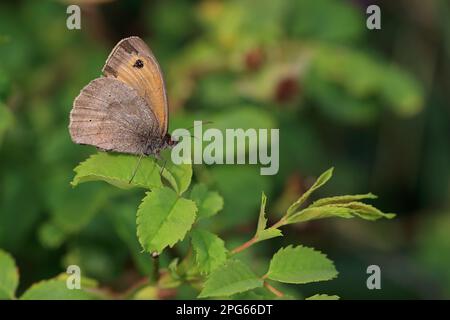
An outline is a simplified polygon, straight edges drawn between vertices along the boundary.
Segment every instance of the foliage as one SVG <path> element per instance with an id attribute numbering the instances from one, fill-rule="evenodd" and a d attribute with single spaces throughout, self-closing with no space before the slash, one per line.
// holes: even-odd
<path id="1" fill-rule="evenodd" d="M 317 292 L 336 292 L 346 298 L 380 298 L 375 290 L 368 292 L 362 284 L 366 261 L 376 259 L 386 271 L 383 281 L 383 297 L 407 298 L 429 296 L 428 288 L 437 288 L 431 297 L 449 297 L 449 269 L 442 253 L 449 245 L 444 230 L 447 224 L 450 168 L 448 105 L 448 33 L 449 3 L 436 0 L 405 5 L 387 1 L 382 4 L 382 31 L 368 31 L 365 26 L 365 1 L 314 0 L 246 0 L 106 1 L 90 0 L 89 12 L 82 7 L 82 30 L 66 29 L 66 1 L 51 0 L 0 2 L 0 247 L 14 257 L 20 271 L 20 281 L 14 296 L 19 297 L 34 284 L 65 271 L 69 264 L 80 265 L 84 276 L 97 279 L 106 290 L 124 298 L 192 298 L 198 295 L 206 278 L 227 259 L 238 259 L 261 278 L 269 271 L 270 257 L 282 247 L 312 246 L 328 254 L 341 274 L 335 280 L 294 286 L 265 278 L 287 296 L 308 297 Z M 94 154 L 91 147 L 73 145 L 66 128 L 72 103 L 82 87 L 98 75 L 111 48 L 119 39 L 133 34 L 141 36 L 153 50 L 164 72 L 170 104 L 170 129 L 192 127 L 192 120 L 211 120 L 216 128 L 281 128 L 280 171 L 275 177 L 260 176 L 256 166 L 194 166 L 191 171 L 168 164 L 161 177 L 161 165 L 145 157 L 131 187 L 127 182 L 138 160 L 131 156 Z M 162 271 L 159 288 L 154 284 L 154 262 L 137 237 L 136 213 L 145 195 L 166 186 L 182 200 L 193 201 L 197 210 L 193 224 L 180 241 L 169 247 L 183 233 L 164 243 L 147 240 L 148 249 L 165 246 L 159 258 Z M 292 217 L 273 227 L 312 184 L 312 178 L 333 164 L 339 174 L 310 196 L 319 201 L 306 201 L 292 212 Z M 377 206 L 401 213 L 401 219 L 373 224 L 366 222 L 384 215 L 364 202 L 373 200 L 370 189 L 380 197 Z M 266 286 L 236 294 L 232 298 L 273 298 Z M 102 160 L 101 168 L 94 164 L 74 180 L 72 169 L 83 160 Z M 236 255 L 231 252 L 249 239 L 253 239 L 251 248 Z M 433 217 L 433 227 L 427 225 L 421 215 Z M 265 210 L 261 210 L 261 193 L 267 194 Z M 152 280 L 143 287 L 136 287 L 144 278 Z M 353 194 L 342 198 L 326 197 L 335 194 Z M 109 183 L 84 183 L 100 179 Z M 421 19 L 403 19 L 417 15 Z M 192 211 L 184 219 L 193 218 Z"/>
<path id="2" fill-rule="evenodd" d="M 284 295 L 266 283 L 269 279 L 278 282 L 300 284 L 330 280 L 337 276 L 337 272 L 332 261 L 314 249 L 302 246 L 281 248 L 272 258 L 266 274 L 259 277 L 247 264 L 234 257 L 257 242 L 263 241 L 282 235 L 279 228 L 285 225 L 326 217 L 352 217 L 352 214 L 364 219 L 375 220 L 383 217 L 392 218 L 394 214 L 385 214 L 375 208 L 355 200 L 374 196 L 343 196 L 321 199 L 300 210 L 313 192 L 325 184 L 332 176 L 332 169 L 328 170 L 319 177 L 309 190 L 290 206 L 281 219 L 272 226 L 267 227 L 266 196 L 262 196 L 260 214 L 255 235 L 252 239 L 231 251 L 227 250 L 224 241 L 214 234 L 195 226 L 195 220 L 211 218 L 220 208 L 223 201 L 217 192 L 208 191 L 206 185 L 194 185 L 189 195 L 193 200 L 184 197 L 178 192 L 190 186 L 192 170 L 190 165 L 183 165 L 172 171 L 174 165 L 166 167 L 169 187 L 164 186 L 163 182 L 149 183 L 153 178 L 143 178 L 129 182 L 128 188 L 147 186 L 148 190 L 137 211 L 136 221 L 138 238 L 143 250 L 157 259 L 168 247 L 172 247 L 190 235 L 191 248 L 185 257 L 179 256 L 161 272 L 166 276 L 160 277 L 159 270 L 154 280 L 148 280 L 148 284 L 161 288 L 168 286 L 175 288 L 186 282 L 200 288 L 199 298 L 214 297 L 226 297 L 265 286 L 278 297 Z M 132 168 L 130 157 L 100 153 L 81 163 L 75 170 L 76 174 L 72 184 L 95 180 L 103 181 L 115 186 L 124 186 L 126 168 Z M 23 294 L 22 299 L 38 298 L 49 299 L 58 295 L 71 299 L 84 299 L 99 298 L 88 291 L 77 291 L 67 289 L 61 280 L 48 280 L 34 285 Z M 8 294 L 13 298 L 15 282 L 7 279 L 3 281 Z M 5 261 L 11 270 L 10 278 L 14 278 L 14 265 L 9 258 Z M 156 160 L 146 159 L 151 170 L 157 167 Z M 197 204 L 205 212 L 199 217 Z M 340 208 L 346 210 L 346 215 L 340 212 Z M 173 184 L 169 181 L 178 182 Z"/>

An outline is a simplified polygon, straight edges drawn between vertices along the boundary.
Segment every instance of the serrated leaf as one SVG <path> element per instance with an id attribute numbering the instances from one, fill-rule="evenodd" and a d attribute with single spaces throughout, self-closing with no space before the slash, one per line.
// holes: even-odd
<path id="1" fill-rule="evenodd" d="M 308 198 L 313 192 L 322 186 L 332 177 L 333 171 L 334 168 L 330 168 L 322 174 L 319 177 L 311 187 L 294 203 L 288 208 L 287 214 L 289 215 L 295 212 Z"/>
<path id="2" fill-rule="evenodd" d="M 190 199 L 196 203 L 198 210 L 198 219 L 203 218 L 210 217 L 218 213 L 223 207 L 223 199 L 217 192 L 209 191 L 206 185 L 202 184 L 195 184 L 190 194 Z"/>
<path id="3" fill-rule="evenodd" d="M 180 165 L 175 164 L 169 159 L 166 163 L 164 168 L 162 172 L 162 176 L 167 180 L 175 191 L 180 195 L 181 195 L 188 189 L 191 182 L 192 174 L 192 164 L 178 164 Z"/>
<path id="4" fill-rule="evenodd" d="M 325 206 L 309 208 L 304 209 L 298 212 L 293 214 L 287 219 L 285 224 L 290 224 L 297 223 L 326 218 L 332 217 L 351 218 L 353 217 L 351 210 L 347 208 L 340 207 L 329 205 L 330 206 Z"/>
<path id="5" fill-rule="evenodd" d="M 224 241 L 217 236 L 207 231 L 201 230 L 194 230 L 191 235 L 192 239 L 192 243 L 193 249 L 195 253 L 195 259 L 198 269 L 202 273 L 209 273 L 221 265 L 226 261 L 227 257 L 227 249 L 225 248 Z"/>
<path id="6" fill-rule="evenodd" d="M 10 254 L 0 249 L 0 300 L 5 299 L 14 299 L 19 280 L 19 276 L 17 268 L 14 260 Z"/>
<path id="7" fill-rule="evenodd" d="M 338 204 L 351 202 L 366 199 L 375 199 L 378 197 L 377 196 L 371 193 L 366 193 L 368 194 L 348 195 L 338 196 L 323 198 L 316 201 L 312 203 L 308 208 L 323 206 L 323 205 Z"/>
<path id="8" fill-rule="evenodd" d="M 171 189 L 167 187 L 163 187 L 146 193 L 146 196 L 139 207 L 137 214 L 137 234 L 142 247 L 147 251 L 151 253 L 155 252 L 160 253 L 168 246 L 172 247 L 177 242 L 183 239 L 186 234 L 190 229 L 195 220 L 197 209 L 194 202 L 183 198 L 179 196 Z"/>
<path id="9" fill-rule="evenodd" d="M 102 152 L 91 156 L 85 161 L 79 164 L 74 170 L 76 174 L 71 184 L 75 186 L 81 183 L 89 181 L 104 181 L 110 184 L 123 189 L 128 189 L 134 187 L 141 187 L 149 189 L 161 187 L 160 168 L 152 157 L 143 157 L 135 176 L 130 184 L 130 180 L 138 162 L 138 157 L 130 155 L 120 154 L 113 154 Z"/>
<path id="10" fill-rule="evenodd" d="M 267 220 L 266 216 L 265 209 L 267 198 L 263 191 L 262 196 L 260 210 L 258 222 L 257 226 L 256 235 L 257 235 L 263 231 L 266 228 L 267 224 Z"/>
<path id="11" fill-rule="evenodd" d="M 94 292 L 94 288 L 81 285 L 81 289 L 70 289 L 68 288 L 65 280 L 54 278 L 56 279 L 44 280 L 32 285 L 20 298 L 22 300 L 93 300 L 100 299 L 101 295 L 97 292 Z"/>
<path id="12" fill-rule="evenodd" d="M 361 202 L 351 202 L 347 203 L 338 203 L 331 205 L 325 205 L 318 207 L 309 207 L 291 215 L 287 220 L 285 224 L 289 224 L 302 222 L 332 217 L 350 218 L 359 217 L 366 220 L 376 220 L 382 218 L 391 219 L 395 217 L 395 214 L 389 213 L 384 213 L 372 206 Z"/>
<path id="13" fill-rule="evenodd" d="M 393 213 L 384 213 L 378 209 L 371 205 L 360 202 L 349 202 L 351 203 L 341 204 L 336 204 L 336 206 L 343 207 L 350 209 L 354 215 L 366 220 L 377 220 L 381 218 L 385 218 L 390 219 L 394 218 L 397 215 Z"/>
<path id="14" fill-rule="evenodd" d="M 267 198 L 265 194 L 263 192 L 262 194 L 261 204 L 260 211 L 258 220 L 257 229 L 255 235 L 256 242 L 257 242 L 269 239 L 280 236 L 282 236 L 282 234 L 280 230 L 275 228 L 270 228 L 266 229 L 267 225 L 267 220 L 265 210 Z"/>
<path id="15" fill-rule="evenodd" d="M 308 247 L 300 246 L 294 247 L 289 245 L 288 247 L 280 249 L 273 257 L 270 263 L 269 271 L 266 276 L 267 278 L 281 282 L 287 283 L 302 284 L 313 282 L 330 280 L 336 277 L 338 273 L 335 268 L 333 262 L 320 252 Z"/>
<path id="16" fill-rule="evenodd" d="M 319 294 L 315 294 L 317 295 L 314 295 L 305 299 L 306 300 L 339 300 L 340 298 L 339 296 L 335 295 Z"/>
<path id="17" fill-rule="evenodd" d="M 212 272 L 206 281 L 204 287 L 199 296 L 199 298 L 213 297 L 228 296 L 263 286 L 263 280 L 256 275 L 244 264 L 238 260 L 230 260 Z"/>
<path id="18" fill-rule="evenodd" d="M 260 232 L 256 237 L 256 242 L 262 241 L 281 236 L 283 236 L 281 230 L 274 228 L 269 228 Z"/>

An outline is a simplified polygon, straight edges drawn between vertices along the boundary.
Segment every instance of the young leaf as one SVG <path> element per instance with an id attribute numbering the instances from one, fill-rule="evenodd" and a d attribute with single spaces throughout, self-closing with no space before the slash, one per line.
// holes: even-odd
<path id="1" fill-rule="evenodd" d="M 351 195 L 347 195 L 330 197 L 320 199 L 312 203 L 309 207 L 310 208 L 315 207 L 319 207 L 324 205 L 337 204 L 345 203 L 366 199 L 375 199 L 378 197 L 377 196 L 371 193 L 366 193 L 368 194 Z"/>
<path id="2" fill-rule="evenodd" d="M 195 253 L 195 258 L 198 269 L 201 273 L 209 273 L 221 265 L 226 261 L 227 255 L 227 249 L 225 248 L 223 240 L 217 236 L 209 232 L 201 230 L 194 230 L 191 235 L 192 239 L 192 243 L 193 249 Z"/>
<path id="3" fill-rule="evenodd" d="M 223 208 L 223 199 L 217 192 L 209 191 L 208 190 L 205 184 L 196 184 L 192 189 L 190 196 L 191 200 L 195 202 L 198 208 L 198 219 L 203 218 L 210 217 L 216 214 Z"/>
<path id="4" fill-rule="evenodd" d="M 311 187 L 294 203 L 288 208 L 287 214 L 288 216 L 296 211 L 298 207 L 300 207 L 309 197 L 313 192 L 325 184 L 332 176 L 334 168 L 330 168 L 322 174 L 319 177 Z"/>
<path id="5" fill-rule="evenodd" d="M 167 180 L 175 191 L 181 196 L 188 188 L 191 182 L 192 174 L 192 164 L 181 164 L 177 165 L 173 163 L 170 158 L 166 163 L 164 168 L 162 172 L 162 176 Z"/>
<path id="6" fill-rule="evenodd" d="M 197 209 L 194 202 L 180 197 L 171 189 L 167 187 L 164 187 L 159 189 L 155 189 L 151 192 L 147 192 L 146 196 L 139 207 L 137 214 L 137 234 L 142 247 L 147 251 L 151 253 L 155 252 L 161 253 L 164 248 L 168 246 L 172 247 L 177 242 L 183 239 L 185 235 L 190 229 L 195 220 Z"/>
<path id="7" fill-rule="evenodd" d="M 93 300 L 102 298 L 99 293 L 94 293 L 93 288 L 84 286 L 82 282 L 81 289 L 70 289 L 68 288 L 65 280 L 56 278 L 55 279 L 45 280 L 34 284 L 21 296 L 20 300 Z"/>
<path id="8" fill-rule="evenodd" d="M 261 204 L 258 222 L 257 226 L 256 235 L 260 234 L 266 228 L 267 224 L 267 219 L 265 216 L 265 209 L 267 198 L 263 191 L 262 195 Z"/>
<path id="9" fill-rule="evenodd" d="M 214 270 L 206 281 L 204 287 L 199 296 L 199 298 L 211 297 L 228 296 L 241 292 L 247 291 L 262 286 L 264 281 L 256 275 L 244 264 L 238 260 L 228 260 L 226 263 Z"/>
<path id="10" fill-rule="evenodd" d="M 384 213 L 370 205 L 359 202 L 346 203 L 320 206 L 321 207 L 309 207 L 291 215 L 287 220 L 285 224 L 290 224 L 331 217 L 352 218 L 356 216 L 366 220 L 376 220 L 382 218 L 391 219 L 395 217 L 395 214 L 389 213 Z"/>
<path id="11" fill-rule="evenodd" d="M 281 230 L 274 228 L 271 227 L 260 232 L 256 237 L 256 242 L 258 242 L 281 236 L 283 235 L 281 231 Z"/>
<path id="12" fill-rule="evenodd" d="M 262 193 L 260 212 L 258 221 L 257 228 L 255 235 L 256 241 L 257 242 L 273 238 L 275 237 L 282 236 L 282 234 L 280 230 L 275 228 L 270 228 L 266 229 L 267 225 L 267 220 L 265 210 L 266 203 L 267 199 L 266 194 Z"/>
<path id="13" fill-rule="evenodd" d="M 16 290 L 18 285 L 19 277 L 18 271 L 14 260 L 11 255 L 4 251 L 0 249 L 0 300 L 5 299 L 14 299 Z"/>
<path id="14" fill-rule="evenodd" d="M 298 212 L 293 214 L 287 219 L 285 224 L 290 224 L 326 218 L 332 217 L 351 218 L 353 217 L 351 210 L 347 208 L 333 206 L 329 205 L 331 206 L 326 206 L 309 208 L 309 207 Z"/>
<path id="15" fill-rule="evenodd" d="M 161 187 L 160 168 L 152 157 L 143 157 L 140 163 L 139 167 L 133 180 L 129 183 L 135 168 L 138 162 L 138 157 L 130 155 L 120 154 L 112 154 L 101 152 L 91 156 L 85 161 L 79 164 L 74 170 L 76 174 L 71 184 L 74 186 L 84 182 L 101 180 L 120 188 L 127 189 L 134 187 L 141 187 L 149 189 Z"/>
<path id="16" fill-rule="evenodd" d="M 335 295 L 319 294 L 315 294 L 317 295 L 314 295 L 305 299 L 306 300 L 339 300 L 340 298 L 339 296 Z"/>
<path id="17" fill-rule="evenodd" d="M 337 204 L 337 206 L 341 206 L 350 209 L 354 215 L 366 220 L 377 220 L 381 218 L 385 218 L 390 219 L 394 218 L 396 215 L 392 213 L 384 213 L 382 212 L 378 209 L 368 204 L 363 203 L 359 202 L 349 202 L 351 203 L 341 204 Z"/>
<path id="18" fill-rule="evenodd" d="M 281 248 L 273 257 L 270 263 L 269 270 L 267 274 L 267 278 L 281 282 L 288 283 L 301 284 L 313 282 L 330 280 L 336 277 L 338 273 L 335 268 L 333 262 L 327 258 L 324 254 L 311 248 L 300 246 L 295 247 L 289 246 L 285 248 Z"/>

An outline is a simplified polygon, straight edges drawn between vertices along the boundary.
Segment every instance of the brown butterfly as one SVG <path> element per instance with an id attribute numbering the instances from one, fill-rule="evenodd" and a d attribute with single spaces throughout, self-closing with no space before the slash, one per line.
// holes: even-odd
<path id="1" fill-rule="evenodd" d="M 122 40 L 116 45 L 110 54 L 102 70 L 103 76 L 92 81 L 85 87 L 81 91 L 74 101 L 73 108 L 70 114 L 70 122 L 69 129 L 72 140 L 78 144 L 85 144 L 94 146 L 101 150 L 140 155 L 154 155 L 158 157 L 161 150 L 175 145 L 177 141 L 173 140 L 168 132 L 168 105 L 165 85 L 160 66 L 148 46 L 138 37 L 130 37 Z"/>

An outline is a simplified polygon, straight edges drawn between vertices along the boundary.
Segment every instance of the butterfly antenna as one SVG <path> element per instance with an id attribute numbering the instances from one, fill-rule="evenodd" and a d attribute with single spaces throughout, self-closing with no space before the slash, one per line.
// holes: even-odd
<path id="1" fill-rule="evenodd" d="M 193 135 L 178 135 L 173 138 L 184 137 L 188 137 L 193 138 L 199 140 L 199 138 Z"/>
<path id="2" fill-rule="evenodd" d="M 186 129 L 189 130 L 200 125 L 208 124 L 212 124 L 214 122 L 212 121 L 203 121 L 199 124 L 195 125 L 188 128 Z"/>
<path id="3" fill-rule="evenodd" d="M 142 159 L 144 155 L 144 153 L 141 153 L 138 160 L 136 165 L 134 169 L 131 177 L 128 183 L 131 184 L 131 182 L 132 182 L 134 178 L 137 173 L 137 171 L 140 165 Z"/>

